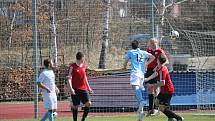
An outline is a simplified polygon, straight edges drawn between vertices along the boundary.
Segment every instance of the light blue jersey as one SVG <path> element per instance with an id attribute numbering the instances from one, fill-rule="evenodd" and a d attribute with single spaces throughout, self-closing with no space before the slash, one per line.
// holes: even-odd
<path id="1" fill-rule="evenodd" d="M 145 51 L 143 51 L 138 48 L 136 49 L 129 50 L 126 56 L 126 60 L 130 60 L 131 62 L 131 74 L 135 74 L 137 76 L 141 78 L 144 76 L 145 71 L 145 67 L 146 63 L 149 58 L 149 57 L 151 54 Z"/>

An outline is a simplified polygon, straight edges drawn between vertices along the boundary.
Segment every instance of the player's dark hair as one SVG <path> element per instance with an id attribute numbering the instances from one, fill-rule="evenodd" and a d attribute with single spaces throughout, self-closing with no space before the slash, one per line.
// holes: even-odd
<path id="1" fill-rule="evenodd" d="M 159 62 L 162 64 L 166 62 L 166 59 L 161 53 L 158 57 Z"/>
<path id="2" fill-rule="evenodd" d="M 77 60 L 81 60 L 84 56 L 85 55 L 81 52 L 79 52 L 76 54 L 76 58 Z"/>
<path id="3" fill-rule="evenodd" d="M 132 47 L 132 49 L 137 49 L 139 46 L 139 42 L 137 40 L 133 40 L 131 43 Z"/>
<path id="4" fill-rule="evenodd" d="M 45 67 L 49 67 L 51 63 L 50 59 L 45 59 L 44 61 L 44 65 Z"/>

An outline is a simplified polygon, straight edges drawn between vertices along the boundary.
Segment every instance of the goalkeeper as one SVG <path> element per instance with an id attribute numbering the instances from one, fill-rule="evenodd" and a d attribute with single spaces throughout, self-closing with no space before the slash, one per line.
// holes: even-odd
<path id="1" fill-rule="evenodd" d="M 178 121 L 182 121 L 184 120 L 183 117 L 179 116 L 169 109 L 170 105 L 170 103 L 172 96 L 174 93 L 174 87 L 170 78 L 170 75 L 165 65 L 166 59 L 163 55 L 159 55 L 157 60 L 158 66 L 156 70 L 152 75 L 147 78 L 145 78 L 145 82 L 146 82 L 152 79 L 157 77 L 159 81 L 155 84 L 148 84 L 149 88 L 156 89 L 159 87 L 160 87 L 160 92 L 157 97 L 157 100 L 155 102 L 156 105 L 159 105 L 159 109 L 168 117 L 168 121 L 174 121 L 175 118 Z"/>

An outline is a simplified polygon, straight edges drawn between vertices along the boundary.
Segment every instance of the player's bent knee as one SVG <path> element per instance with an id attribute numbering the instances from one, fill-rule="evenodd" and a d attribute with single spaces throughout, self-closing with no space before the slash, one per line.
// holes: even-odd
<path id="1" fill-rule="evenodd" d="M 78 106 L 72 106 L 71 109 L 76 110 L 78 110 Z"/>
<path id="2" fill-rule="evenodd" d="M 85 105 L 86 107 L 90 107 L 92 103 L 90 102 L 92 101 L 89 101 L 85 103 Z"/>
<path id="3" fill-rule="evenodd" d="M 161 110 L 163 112 L 165 110 L 166 106 L 164 105 L 159 105 L 160 112 Z"/>
<path id="4" fill-rule="evenodd" d="M 149 95 L 150 94 L 154 94 L 154 91 L 150 89 L 151 90 L 148 90 Z"/>
<path id="5" fill-rule="evenodd" d="M 147 86 L 147 90 L 149 94 L 153 94 L 154 92 L 154 88 L 152 88 L 149 86 Z"/>

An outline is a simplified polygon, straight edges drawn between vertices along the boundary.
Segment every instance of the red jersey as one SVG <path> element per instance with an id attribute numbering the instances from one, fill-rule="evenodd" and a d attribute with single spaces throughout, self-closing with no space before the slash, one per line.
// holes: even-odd
<path id="1" fill-rule="evenodd" d="M 155 58 L 152 62 L 148 64 L 147 69 L 152 69 L 152 70 L 158 65 L 157 62 L 158 57 L 162 52 L 163 54 L 163 50 L 160 48 L 156 48 L 158 49 L 154 50 L 151 48 L 147 48 L 147 52 L 152 54 Z"/>
<path id="2" fill-rule="evenodd" d="M 173 94 L 174 92 L 174 87 L 170 78 L 170 75 L 165 65 L 164 65 L 159 69 L 157 71 L 158 75 L 158 79 L 159 81 L 164 80 L 165 81 L 165 85 L 160 87 L 161 91 L 160 93 L 163 94 Z"/>
<path id="3" fill-rule="evenodd" d="M 75 89 L 84 90 L 88 90 L 87 84 L 86 81 L 87 81 L 86 74 L 86 66 L 87 65 L 83 64 L 80 66 L 79 66 L 75 63 L 71 64 L 68 66 L 72 67 L 72 71 L 68 73 L 70 74 L 67 76 L 72 77 L 72 88 Z"/>

